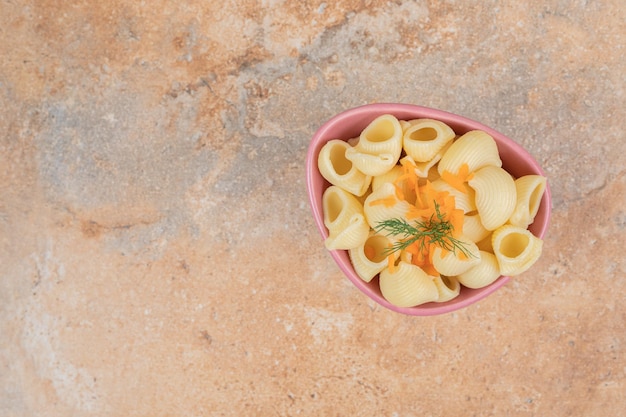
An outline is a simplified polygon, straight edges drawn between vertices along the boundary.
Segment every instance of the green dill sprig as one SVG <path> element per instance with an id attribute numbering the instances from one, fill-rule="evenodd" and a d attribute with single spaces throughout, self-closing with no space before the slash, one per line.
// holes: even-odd
<path id="1" fill-rule="evenodd" d="M 387 236 L 401 236 L 400 240 L 394 242 L 392 246 L 387 249 L 386 253 L 390 254 L 400 250 L 404 250 L 416 242 L 419 242 L 420 253 L 427 253 L 428 245 L 432 243 L 447 251 L 451 252 L 455 254 L 457 249 L 463 253 L 466 257 L 476 257 L 466 248 L 465 243 L 453 236 L 454 226 L 445 217 L 440 211 L 438 203 L 434 201 L 435 211 L 428 220 L 416 220 L 410 225 L 405 219 L 393 218 L 379 222 L 374 229 L 378 233 L 385 232 Z"/>

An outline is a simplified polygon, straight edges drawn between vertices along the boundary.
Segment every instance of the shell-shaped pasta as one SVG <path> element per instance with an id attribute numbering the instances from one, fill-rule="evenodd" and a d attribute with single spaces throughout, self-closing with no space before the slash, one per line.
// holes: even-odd
<path id="1" fill-rule="evenodd" d="M 348 223 L 345 228 L 329 230 L 329 235 L 325 242 L 325 247 L 330 250 L 347 249 L 351 249 L 360 246 L 367 237 L 370 230 L 369 226 L 362 214 L 355 214 L 350 218 Z"/>
<path id="2" fill-rule="evenodd" d="M 370 228 L 368 223 L 366 222 L 362 206 L 355 196 L 337 186 L 331 186 L 324 191 L 322 199 L 324 218 L 324 223 L 328 230 L 329 236 L 325 241 L 325 245 L 329 250 L 340 249 L 349 249 L 357 247 L 362 244 L 367 238 Z"/>
<path id="3" fill-rule="evenodd" d="M 407 201 L 398 199 L 394 185 L 390 183 L 385 183 L 379 188 L 371 193 L 366 199 L 363 208 L 367 221 L 373 229 L 381 222 L 394 218 L 405 218 L 410 206 Z"/>
<path id="4" fill-rule="evenodd" d="M 437 302 L 445 302 L 455 298 L 460 294 L 460 284 L 458 280 L 454 277 L 439 276 L 432 279 L 438 289 L 439 297 Z"/>
<path id="5" fill-rule="evenodd" d="M 515 183 L 517 194 L 517 199 L 515 208 L 508 222 L 513 225 L 525 228 L 533 222 L 539 208 L 542 197 L 546 188 L 547 181 L 545 177 L 538 175 L 526 175 L 516 179 Z"/>
<path id="6" fill-rule="evenodd" d="M 491 232 L 484 227 L 481 222 L 479 216 L 477 212 L 473 212 L 472 214 L 464 214 L 463 231 L 463 235 L 473 242 L 479 242 L 487 237 Z"/>
<path id="7" fill-rule="evenodd" d="M 455 135 L 454 131 L 447 125 L 443 122 L 431 119 L 418 119 L 412 121 L 408 127 L 404 130 L 403 137 L 403 147 L 407 155 L 411 156 L 416 162 L 424 162 L 431 161 L 435 156 L 446 144 L 454 139 Z"/>
<path id="8" fill-rule="evenodd" d="M 501 274 L 509 276 L 519 275 L 529 269 L 538 259 L 542 253 L 543 241 L 524 228 L 507 224 L 494 231 L 492 237 L 492 246 L 499 265 Z"/>
<path id="9" fill-rule="evenodd" d="M 410 307 L 439 300 L 439 292 L 433 280 L 435 278 L 430 276 L 419 267 L 402 261 L 400 261 L 392 273 L 388 268 L 381 271 L 379 277 L 379 284 L 383 297 L 392 304 L 401 307 Z"/>
<path id="10" fill-rule="evenodd" d="M 335 139 L 327 142 L 322 148 L 318 157 L 318 167 L 322 176 L 333 185 L 338 186 L 353 194 L 358 196 L 363 195 L 369 186 L 372 178 L 359 170 L 350 160 L 346 158 L 346 151 L 353 148 L 349 144 L 341 140 Z"/>
<path id="11" fill-rule="evenodd" d="M 444 180 L 440 178 L 432 182 L 432 186 L 436 191 L 443 192 L 443 191 L 447 192 L 455 198 L 455 207 L 461 210 L 465 213 L 471 212 L 476 210 L 475 198 L 475 194 L 473 189 L 468 189 L 467 193 L 463 193 L 448 183 Z"/>
<path id="12" fill-rule="evenodd" d="M 399 158 L 402 150 L 402 128 L 397 118 L 389 114 L 379 116 L 375 119 L 361 132 L 357 146 L 358 151 L 373 154 L 389 154 L 395 157 L 396 163 Z"/>
<path id="13" fill-rule="evenodd" d="M 394 183 L 399 177 L 403 175 L 403 170 L 400 165 L 396 165 L 390 169 L 390 170 L 383 174 L 373 177 L 371 185 L 373 192 L 380 188 L 383 184 L 388 183 Z"/>
<path id="14" fill-rule="evenodd" d="M 436 247 L 433 253 L 432 260 L 433 265 L 440 274 L 447 276 L 456 276 L 464 272 L 476 264 L 480 261 L 480 253 L 478 248 L 475 243 L 463 236 L 458 239 L 465 249 L 469 256 L 463 256 L 461 250 L 457 248 L 454 252 L 450 252 L 444 253 L 440 247 Z M 442 258 L 442 252 L 444 255 Z"/>
<path id="15" fill-rule="evenodd" d="M 358 169 L 360 171 L 366 175 L 371 176 L 381 175 L 387 172 L 397 164 L 398 158 L 391 154 L 387 153 L 371 154 L 359 151 L 358 147 L 348 148 L 345 154 L 346 158 L 352 162 Z"/>
<path id="16" fill-rule="evenodd" d="M 378 117 L 371 122 L 361 133 L 358 141 L 355 146 L 346 151 L 346 158 L 350 160 L 361 172 L 371 176 L 380 175 L 388 171 L 397 164 L 399 158 L 402 151 L 402 129 L 400 123 L 397 118 L 392 115 L 387 114 Z"/>
<path id="17" fill-rule="evenodd" d="M 356 273 L 363 281 L 368 282 L 381 271 L 388 266 L 388 255 L 386 251 L 392 246 L 393 242 L 389 237 L 379 234 L 371 233 L 362 246 L 348 250 L 351 261 Z M 394 259 L 398 258 L 400 251 L 394 252 Z"/>
<path id="18" fill-rule="evenodd" d="M 485 166 L 474 173 L 473 178 L 468 181 L 469 186 L 475 190 L 475 201 L 476 207 L 483 225 L 487 230 L 494 230 L 507 222 L 514 210 L 517 199 L 515 183 L 511 175 L 503 169 L 495 166 Z"/>
<path id="19" fill-rule="evenodd" d="M 440 175 L 436 167 L 437 164 L 441 159 L 443 155 L 452 144 L 454 142 L 449 141 L 442 147 L 440 151 L 436 153 L 434 157 L 428 161 L 424 162 L 415 162 L 415 170 L 419 178 L 428 178 L 431 182 L 440 177 Z"/>
<path id="20" fill-rule="evenodd" d="M 460 274 L 456 277 L 460 283 L 469 288 L 481 288 L 491 284 L 501 275 L 498 262 L 494 254 L 480 250 L 480 262 L 466 271 Z"/>
<path id="21" fill-rule="evenodd" d="M 438 170 L 441 175 L 445 170 L 456 175 L 463 164 L 467 164 L 469 168 L 469 173 L 475 171 L 485 166 L 492 166 L 501 167 L 502 163 L 495 140 L 490 135 L 483 131 L 475 130 L 466 133 L 453 142 L 444 154 L 441 159 L 438 166 Z"/>

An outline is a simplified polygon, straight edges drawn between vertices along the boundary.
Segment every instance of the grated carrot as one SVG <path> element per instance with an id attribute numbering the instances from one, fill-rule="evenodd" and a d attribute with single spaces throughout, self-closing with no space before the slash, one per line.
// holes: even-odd
<path id="1" fill-rule="evenodd" d="M 467 181 L 472 180 L 474 173 L 469 173 L 469 167 L 467 163 L 461 165 L 457 174 L 452 173 L 446 170 L 442 173 L 441 178 L 453 187 L 459 191 L 463 193 L 467 193 L 468 191 Z"/>

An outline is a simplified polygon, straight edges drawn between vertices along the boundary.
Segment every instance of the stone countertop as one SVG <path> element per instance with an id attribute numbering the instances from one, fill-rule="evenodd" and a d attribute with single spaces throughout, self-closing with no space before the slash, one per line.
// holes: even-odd
<path id="1" fill-rule="evenodd" d="M 626 407 L 625 206 L 626 11 L 621 1 L 401 1 L 347 0 L 335 2 L 241 1 L 123 2 L 3 0 L 0 9 L 0 416 L 434 416 L 618 416 Z M 332 261 L 313 222 L 306 194 L 304 161 L 310 137 L 322 123 L 340 111 L 371 102 L 405 102 L 443 109 L 483 122 L 515 139 L 535 156 L 547 173 L 553 194 L 553 218 L 540 262 L 490 297 L 466 309 L 435 317 L 404 317 L 376 305 L 352 286 Z"/>

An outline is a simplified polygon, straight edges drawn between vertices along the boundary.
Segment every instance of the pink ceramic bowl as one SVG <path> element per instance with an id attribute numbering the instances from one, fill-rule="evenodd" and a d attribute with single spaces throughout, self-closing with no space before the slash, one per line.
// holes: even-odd
<path id="1" fill-rule="evenodd" d="M 447 124 L 459 135 L 471 130 L 483 130 L 492 136 L 497 144 L 504 168 L 515 177 L 530 174 L 546 175 L 532 156 L 514 141 L 489 127 L 464 117 L 443 111 L 410 104 L 381 103 L 366 105 L 345 111 L 335 116 L 321 126 L 312 138 L 308 151 L 306 164 L 308 192 L 314 218 L 324 240 L 329 235 L 323 221 L 322 198 L 324 190 L 330 185 L 321 175 L 317 166 L 318 155 L 323 145 L 328 141 L 334 139 L 346 140 L 357 136 L 375 118 L 384 114 L 391 114 L 401 120 L 407 120 L 419 118 L 429 118 L 439 120 Z M 343 250 L 332 250 L 330 254 L 343 272 L 356 287 L 379 304 L 393 311 L 409 315 L 424 316 L 442 314 L 457 310 L 477 302 L 508 283 L 509 277 L 503 275 L 490 285 L 479 289 L 462 288 L 459 297 L 444 303 L 429 303 L 413 307 L 398 307 L 389 303 L 381 294 L 377 277 L 368 283 L 361 280 L 352 267 L 347 251 Z M 528 228 L 535 236 L 543 237 L 547 229 L 550 217 L 551 201 L 550 189 L 548 184 L 533 224 Z"/>

